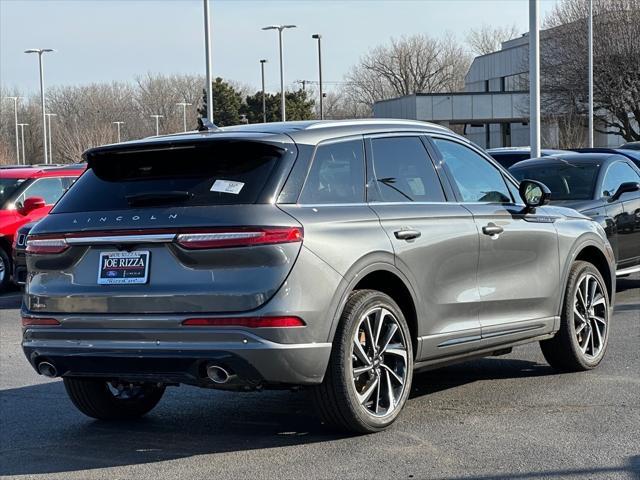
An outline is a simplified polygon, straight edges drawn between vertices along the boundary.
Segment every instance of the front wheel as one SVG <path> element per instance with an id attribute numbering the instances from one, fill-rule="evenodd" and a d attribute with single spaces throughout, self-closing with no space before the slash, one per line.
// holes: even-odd
<path id="1" fill-rule="evenodd" d="M 353 293 L 346 304 L 334 339 L 331 358 L 323 383 L 313 390 L 314 403 L 322 419 L 331 426 L 357 433 L 369 433 L 383 430 L 394 422 L 409 396 L 413 372 L 413 352 L 410 332 L 403 314 L 398 306 L 388 295 L 372 290 L 360 290 Z"/>
<path id="2" fill-rule="evenodd" d="M 560 371 L 581 371 L 595 368 L 602 360 L 605 354 L 608 341 L 610 322 L 610 307 L 609 298 L 605 283 L 599 271 L 590 263 L 582 261 L 576 261 L 573 265 L 569 273 L 559 331 L 552 339 L 541 341 L 540 345 L 545 358 L 552 367 Z"/>
<path id="3" fill-rule="evenodd" d="M 103 420 L 120 420 L 136 418 L 146 414 L 154 408 L 164 394 L 165 388 L 161 386 L 146 384 L 125 384 L 95 379 L 88 379 L 67 377 L 63 379 L 65 388 L 69 397 L 78 410 L 90 417 Z"/>
<path id="4" fill-rule="evenodd" d="M 5 290 L 9 284 L 11 273 L 11 260 L 9 254 L 0 246 L 0 292 Z"/>

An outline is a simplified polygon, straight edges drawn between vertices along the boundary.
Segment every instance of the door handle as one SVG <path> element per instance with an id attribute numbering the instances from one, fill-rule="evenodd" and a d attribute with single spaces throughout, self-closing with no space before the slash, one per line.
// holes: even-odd
<path id="1" fill-rule="evenodd" d="M 504 232 L 504 228 L 493 223 L 489 223 L 489 224 L 483 227 L 482 230 L 483 234 L 492 236 L 497 235 L 498 235 Z"/>
<path id="2" fill-rule="evenodd" d="M 402 240 L 410 240 L 415 239 L 421 236 L 421 232 L 416 230 L 408 229 L 402 229 L 404 230 L 395 231 L 394 234 L 397 239 Z"/>

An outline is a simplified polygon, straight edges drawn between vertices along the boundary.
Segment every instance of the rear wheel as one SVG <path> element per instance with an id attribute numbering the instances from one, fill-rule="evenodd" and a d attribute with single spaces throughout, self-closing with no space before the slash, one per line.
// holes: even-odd
<path id="1" fill-rule="evenodd" d="M 334 339 L 331 358 L 323 383 L 313 390 L 314 402 L 319 413 L 325 422 L 340 429 L 358 433 L 368 433 L 383 430 L 394 422 L 404 405 L 410 392 L 413 370 L 413 361 L 411 335 L 402 311 L 390 297 L 380 292 L 371 290 L 360 290 L 353 293 L 346 304 Z"/>
<path id="2" fill-rule="evenodd" d="M 163 395 L 165 388 L 147 384 L 138 385 L 134 384 L 125 384 L 94 379 L 69 378 L 64 378 L 64 383 L 67 393 L 74 404 L 81 412 L 90 417 L 103 420 L 119 420 L 137 418 L 151 411 L 157 404 Z"/>
<path id="3" fill-rule="evenodd" d="M 0 292 L 5 290 L 9 284 L 9 280 L 11 275 L 11 261 L 9 256 L 7 252 L 0 246 Z"/>
<path id="4" fill-rule="evenodd" d="M 570 272 L 565 293 L 564 304 L 561 320 L 560 328 L 554 338 L 540 342 L 542 352 L 545 358 L 552 367 L 561 371 L 575 371 L 588 370 L 596 367 L 602 360 L 605 354 L 608 340 L 610 319 L 610 309 L 608 293 L 603 278 L 599 272 L 592 264 L 582 261 L 578 261 L 573 264 Z"/>

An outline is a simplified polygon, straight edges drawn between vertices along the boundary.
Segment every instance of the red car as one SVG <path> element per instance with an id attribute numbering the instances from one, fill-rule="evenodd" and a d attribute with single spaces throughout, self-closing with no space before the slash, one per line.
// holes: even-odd
<path id="1" fill-rule="evenodd" d="M 85 163 L 66 166 L 38 166 L 6 167 L 0 168 L 0 291 L 6 288 L 10 280 L 11 273 L 12 243 L 17 230 L 24 224 L 37 221 L 48 214 L 51 208 L 75 180 L 86 168 Z"/>

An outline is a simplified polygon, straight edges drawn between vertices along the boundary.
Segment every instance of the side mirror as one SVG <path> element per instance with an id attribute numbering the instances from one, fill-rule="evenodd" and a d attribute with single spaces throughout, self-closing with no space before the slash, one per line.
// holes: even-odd
<path id="1" fill-rule="evenodd" d="M 26 215 L 36 209 L 45 207 L 46 205 L 44 198 L 40 197 L 30 197 L 25 199 L 24 203 L 21 207 L 19 211 L 22 215 Z"/>
<path id="2" fill-rule="evenodd" d="M 538 207 L 549 204 L 551 192 L 543 183 L 533 180 L 525 179 L 520 182 L 519 193 L 528 210 L 532 212 Z"/>
<path id="3" fill-rule="evenodd" d="M 619 199 L 624 193 L 633 192 L 640 190 L 640 183 L 636 182 L 626 182 L 622 183 L 614 194 L 610 199 L 610 201 L 615 201 Z"/>

